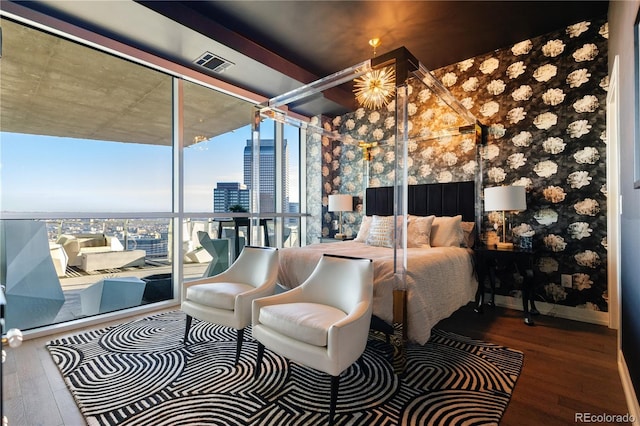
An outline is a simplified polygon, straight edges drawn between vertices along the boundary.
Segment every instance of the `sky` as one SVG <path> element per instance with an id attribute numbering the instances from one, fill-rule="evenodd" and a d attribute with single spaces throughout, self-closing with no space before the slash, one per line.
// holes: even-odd
<path id="1" fill-rule="evenodd" d="M 102 141 L 0 132 L 0 211 L 18 212 L 171 212 L 171 147 L 153 145 Z M 213 210 L 213 190 L 218 182 L 243 182 L 243 150 L 251 134 L 248 126 L 190 147 L 184 150 L 185 177 L 185 211 L 204 212 Z M 297 129 L 286 125 L 285 136 L 289 141 L 290 175 L 298 177 L 297 148 Z M 298 183 L 291 179 L 291 201 L 297 202 Z"/>

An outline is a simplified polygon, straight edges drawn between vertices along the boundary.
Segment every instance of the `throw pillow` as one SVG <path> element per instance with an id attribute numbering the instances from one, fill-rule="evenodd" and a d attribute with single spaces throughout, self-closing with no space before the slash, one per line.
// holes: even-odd
<path id="1" fill-rule="evenodd" d="M 463 232 L 463 238 L 462 247 L 473 248 L 475 241 L 475 222 L 466 222 L 462 221 L 461 225 Z"/>
<path id="2" fill-rule="evenodd" d="M 458 215 L 454 217 L 437 217 L 433 220 L 431 235 L 431 247 L 446 247 L 450 246 L 457 247 L 461 246 L 463 239 L 463 233 L 461 223 L 462 215 Z"/>
<path id="3" fill-rule="evenodd" d="M 366 239 L 366 245 L 385 247 L 393 247 L 393 234 L 394 216 L 380 216 L 374 215 L 372 219 L 368 235 Z"/>
<path id="4" fill-rule="evenodd" d="M 432 224 L 435 218 L 433 215 L 424 217 L 422 216 L 416 216 L 410 215 L 407 226 L 407 248 L 427 248 L 431 247 L 430 243 Z"/>
<path id="5" fill-rule="evenodd" d="M 356 238 L 353 240 L 356 242 L 361 242 L 365 243 L 370 231 L 370 227 L 372 222 L 372 216 L 363 216 Z"/>

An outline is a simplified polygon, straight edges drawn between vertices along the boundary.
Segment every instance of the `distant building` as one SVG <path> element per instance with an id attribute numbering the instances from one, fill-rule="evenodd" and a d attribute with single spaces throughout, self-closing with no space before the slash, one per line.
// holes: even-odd
<path id="1" fill-rule="evenodd" d="M 145 250 L 147 258 L 160 257 L 166 258 L 169 252 L 168 243 L 168 237 L 165 235 L 159 238 L 132 238 L 127 240 L 127 250 L 135 250 L 133 249 Z"/>
<path id="2" fill-rule="evenodd" d="M 300 211 L 300 203 L 298 202 L 290 202 L 289 204 L 289 208 L 288 213 L 299 213 Z M 296 226 L 298 223 L 299 218 L 289 218 L 287 219 L 286 223 L 292 226 Z"/>
<path id="3" fill-rule="evenodd" d="M 275 212 L 275 197 L 276 179 L 274 139 L 265 139 L 260 141 L 260 159 L 259 184 L 260 212 Z M 287 140 L 283 140 L 283 150 L 284 158 L 282 164 L 282 174 L 283 201 L 282 212 L 289 212 L 289 183 L 288 178 L 289 154 Z M 244 184 L 251 190 L 252 158 L 252 140 L 248 140 L 244 150 Z"/>
<path id="4" fill-rule="evenodd" d="M 214 202 L 214 212 L 230 212 L 229 208 L 235 205 L 239 205 L 243 207 L 249 212 L 250 194 L 246 185 L 238 182 L 218 182 L 213 194 Z"/>

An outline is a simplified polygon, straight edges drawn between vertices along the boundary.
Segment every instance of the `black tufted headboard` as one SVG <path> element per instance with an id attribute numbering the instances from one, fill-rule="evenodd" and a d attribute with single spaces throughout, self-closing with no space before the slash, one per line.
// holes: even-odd
<path id="1" fill-rule="evenodd" d="M 408 188 L 408 214 L 423 216 L 431 215 L 440 216 L 453 216 L 461 214 L 463 221 L 475 221 L 475 181 L 470 181 L 458 182 L 411 185 Z M 377 215 L 386 216 L 393 215 L 394 207 L 393 187 L 366 188 L 366 215 Z"/>

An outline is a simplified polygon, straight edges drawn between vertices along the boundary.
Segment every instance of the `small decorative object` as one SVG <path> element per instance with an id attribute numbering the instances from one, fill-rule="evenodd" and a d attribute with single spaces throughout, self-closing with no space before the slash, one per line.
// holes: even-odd
<path id="1" fill-rule="evenodd" d="M 533 235 L 536 233 L 533 231 L 528 231 L 521 234 L 520 233 L 519 246 L 520 248 L 526 250 L 531 250 L 533 245 Z"/>
<path id="2" fill-rule="evenodd" d="M 497 245 L 500 241 L 498 234 L 494 231 L 487 231 L 486 234 L 486 243 L 487 247 L 493 247 Z"/>

